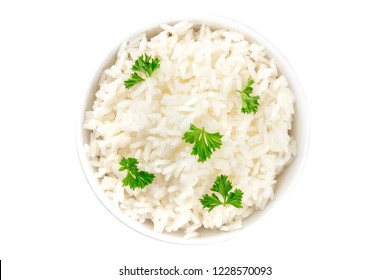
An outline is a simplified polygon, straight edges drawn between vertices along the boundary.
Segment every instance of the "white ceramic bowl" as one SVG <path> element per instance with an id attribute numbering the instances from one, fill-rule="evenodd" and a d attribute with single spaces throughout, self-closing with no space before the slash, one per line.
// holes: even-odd
<path id="1" fill-rule="evenodd" d="M 118 208 L 114 207 L 106 196 L 101 188 L 98 180 L 94 174 L 96 171 L 89 163 L 83 148 L 84 143 L 89 143 L 89 133 L 81 127 L 85 117 L 85 112 L 91 109 L 98 86 L 97 85 L 99 79 L 103 71 L 114 63 L 119 44 L 115 48 L 102 62 L 101 66 L 96 73 L 84 98 L 80 117 L 77 127 L 77 147 L 80 161 L 85 175 L 92 189 L 98 198 L 102 203 L 117 219 L 137 232 L 156 239 L 168 242 L 186 244 L 204 244 L 228 239 L 249 228 L 257 228 L 251 225 L 259 222 L 262 216 L 270 211 L 274 205 L 278 203 L 282 196 L 295 185 L 303 168 L 308 149 L 309 139 L 309 133 L 308 116 L 305 97 L 296 75 L 289 63 L 281 53 L 266 39 L 254 30 L 242 24 L 232 20 L 220 17 L 208 16 L 200 16 L 192 18 L 190 17 L 163 22 L 171 24 L 183 20 L 187 20 L 192 22 L 196 25 L 205 24 L 209 25 L 212 29 L 219 29 L 223 28 L 236 31 L 244 34 L 246 40 L 260 44 L 265 46 L 268 55 L 274 59 L 280 73 L 286 77 L 296 98 L 295 106 L 295 112 L 292 133 L 296 139 L 297 143 L 298 155 L 294 160 L 277 179 L 277 183 L 275 191 L 275 199 L 269 202 L 265 210 L 256 212 L 244 220 L 242 230 L 227 232 L 204 230 L 200 237 L 187 240 L 182 237 L 182 233 L 157 233 L 153 231 L 152 223 L 142 224 L 137 221 L 131 219 L 127 216 Z M 140 30 L 127 37 L 132 38 L 144 32 L 149 36 L 153 36 L 160 32 L 159 22 L 146 28 Z"/>

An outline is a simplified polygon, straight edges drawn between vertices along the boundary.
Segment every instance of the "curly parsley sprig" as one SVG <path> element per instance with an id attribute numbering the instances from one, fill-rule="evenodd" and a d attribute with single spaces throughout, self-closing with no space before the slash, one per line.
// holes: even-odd
<path id="1" fill-rule="evenodd" d="M 203 126 L 201 129 L 190 123 L 190 130 L 183 135 L 182 139 L 187 143 L 194 144 L 191 155 L 198 155 L 198 162 L 203 162 L 207 160 L 215 150 L 220 148 L 222 144 L 221 140 L 222 136 L 220 133 L 210 133 L 206 131 Z"/>
<path id="2" fill-rule="evenodd" d="M 140 72 L 144 74 L 145 78 L 141 77 L 138 73 L 132 73 L 129 79 L 124 82 L 125 88 L 129 88 L 139 83 L 143 82 L 146 78 L 151 77 L 151 76 L 155 70 L 156 70 L 160 67 L 160 63 L 159 58 L 153 58 L 146 54 L 141 55 L 143 56 L 138 57 L 138 58 L 134 63 L 131 69 L 135 72 Z"/>
<path id="3" fill-rule="evenodd" d="M 153 182 L 155 175 L 144 171 L 139 171 L 137 165 L 139 163 L 137 159 L 133 158 L 123 158 L 120 162 L 121 168 L 120 166 L 119 171 L 123 171 L 127 170 L 127 176 L 122 180 L 123 186 L 128 186 L 132 189 L 139 188 L 143 189 L 145 186 Z"/>
<path id="4" fill-rule="evenodd" d="M 221 175 L 216 178 L 212 187 L 211 191 L 218 193 L 222 196 L 222 202 L 219 198 L 214 192 L 210 195 L 206 194 L 200 199 L 200 201 L 204 208 L 207 208 L 209 212 L 219 205 L 224 205 L 224 206 L 228 204 L 232 205 L 237 208 L 242 208 L 242 200 L 243 194 L 242 190 L 238 189 L 232 190 L 232 182 L 226 179 L 229 178 L 225 175 Z"/>
<path id="5" fill-rule="evenodd" d="M 252 85 L 254 84 L 254 80 L 251 78 L 249 78 L 246 85 L 243 90 L 237 90 L 241 95 L 242 101 L 242 105 L 241 112 L 246 114 L 255 113 L 258 111 L 259 101 L 260 97 L 258 96 L 253 96 L 249 95 L 253 92 L 253 88 Z"/>

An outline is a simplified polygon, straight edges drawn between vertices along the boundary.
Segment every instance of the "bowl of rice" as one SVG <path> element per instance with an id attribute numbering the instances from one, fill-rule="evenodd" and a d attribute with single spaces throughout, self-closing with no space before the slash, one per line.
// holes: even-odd
<path id="1" fill-rule="evenodd" d="M 91 188 L 102 203 L 117 219 L 138 232 L 153 238 L 174 243 L 201 244 L 228 239 L 248 228 L 254 228 L 265 214 L 295 185 L 304 165 L 309 143 L 308 116 L 304 94 L 295 73 L 283 55 L 267 40 L 254 30 L 244 25 L 225 18 L 203 16 L 154 24 L 130 35 L 105 58 L 92 81 L 82 105 L 81 115 L 77 127 L 77 147 L 82 168 Z"/>

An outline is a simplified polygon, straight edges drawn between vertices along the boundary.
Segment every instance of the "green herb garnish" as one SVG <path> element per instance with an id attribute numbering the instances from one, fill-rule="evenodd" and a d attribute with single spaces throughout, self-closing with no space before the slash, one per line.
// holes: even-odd
<path id="1" fill-rule="evenodd" d="M 146 78 L 151 77 L 152 73 L 157 69 L 160 67 L 160 62 L 158 58 L 152 58 L 146 54 L 141 55 L 143 56 L 137 57 L 139 58 L 135 61 L 133 67 L 132 65 L 132 70 L 135 72 L 140 72 L 144 74 L 145 78 L 141 77 L 138 73 L 133 73 L 129 79 L 124 82 L 126 88 L 129 88 L 139 83 L 143 82 Z"/>
<path id="2" fill-rule="evenodd" d="M 242 105 L 241 112 L 247 114 L 252 113 L 256 113 L 258 110 L 260 96 L 251 96 L 250 95 L 253 91 L 252 85 L 254 84 L 254 80 L 251 78 L 249 78 L 245 87 L 243 90 L 237 90 L 241 95 L 242 101 Z"/>
<path id="3" fill-rule="evenodd" d="M 203 162 L 207 160 L 215 150 L 220 148 L 222 144 L 221 140 L 222 136 L 220 133 L 208 133 L 202 126 L 202 129 L 196 127 L 195 125 L 191 124 L 190 127 L 190 131 L 186 132 L 182 138 L 187 143 L 195 144 L 192 150 L 192 155 L 198 155 L 198 162 Z"/>
<path id="4" fill-rule="evenodd" d="M 205 194 L 200 201 L 204 208 L 208 208 L 209 212 L 219 205 L 224 205 L 224 206 L 228 204 L 232 205 L 237 208 L 242 208 L 242 201 L 243 193 L 240 189 L 236 189 L 231 193 L 232 187 L 232 183 L 228 180 L 226 175 L 221 175 L 216 178 L 212 187 L 211 191 L 218 193 L 222 196 L 223 200 L 221 201 L 215 193 L 210 194 L 212 195 Z"/>
<path id="5" fill-rule="evenodd" d="M 145 186 L 153 182 L 155 175 L 144 171 L 139 171 L 137 165 L 139 163 L 137 159 L 133 158 L 121 158 L 123 159 L 119 162 L 122 167 L 120 167 L 119 171 L 122 171 L 127 170 L 127 176 L 122 180 L 123 186 L 128 186 L 132 189 L 139 188 L 143 189 Z"/>
<path id="6" fill-rule="evenodd" d="M 136 84 L 140 83 L 144 81 L 145 81 L 145 79 L 141 77 L 136 73 L 132 73 L 131 77 L 127 80 L 124 83 L 126 88 L 129 88 L 135 85 Z"/>

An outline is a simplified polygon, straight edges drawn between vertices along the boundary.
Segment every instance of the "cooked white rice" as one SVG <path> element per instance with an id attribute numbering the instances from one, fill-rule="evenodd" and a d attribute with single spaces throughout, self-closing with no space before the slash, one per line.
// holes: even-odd
<path id="1" fill-rule="evenodd" d="M 241 228 L 243 220 L 257 210 L 263 210 L 274 197 L 274 189 L 278 176 L 295 155 L 295 140 L 288 134 L 292 127 L 294 97 L 284 76 L 279 74 L 273 59 L 268 56 L 263 46 L 246 41 L 241 33 L 225 30 L 213 30 L 204 25 L 193 28 L 193 23 L 181 22 L 173 26 L 161 24 L 162 32 L 150 39 L 144 34 L 123 43 L 120 47 L 115 64 L 105 70 L 101 77 L 92 110 L 86 113 L 84 128 L 91 131 L 89 144 L 85 144 L 85 150 L 106 194 L 126 215 L 142 223 L 151 219 L 156 232 L 171 232 L 180 230 L 187 238 L 196 237 L 201 228 L 229 231 Z M 210 212 L 203 208 L 199 200 L 205 194 L 209 194 L 215 178 L 224 173 L 233 184 L 233 189 L 238 188 L 245 192 L 242 201 L 243 208 L 238 209 L 233 206 L 218 206 Z M 181 138 L 189 128 L 191 122 L 199 127 L 204 126 L 207 131 L 222 133 L 222 147 L 213 153 L 210 159 L 203 163 L 197 161 L 197 156 L 191 155 L 192 145 L 184 142 Z M 156 175 L 154 182 L 143 189 L 132 190 L 121 185 L 126 173 L 118 171 L 122 157 L 133 157 L 139 160 L 138 168 Z M 144 53 L 160 59 L 161 66 L 146 81 L 127 90 L 123 82 L 128 79 L 132 72 L 131 68 L 135 60 Z M 253 95 L 260 95 L 260 105 L 257 114 L 241 114 L 241 96 L 235 91 L 244 88 L 249 76 L 255 80 Z"/>

